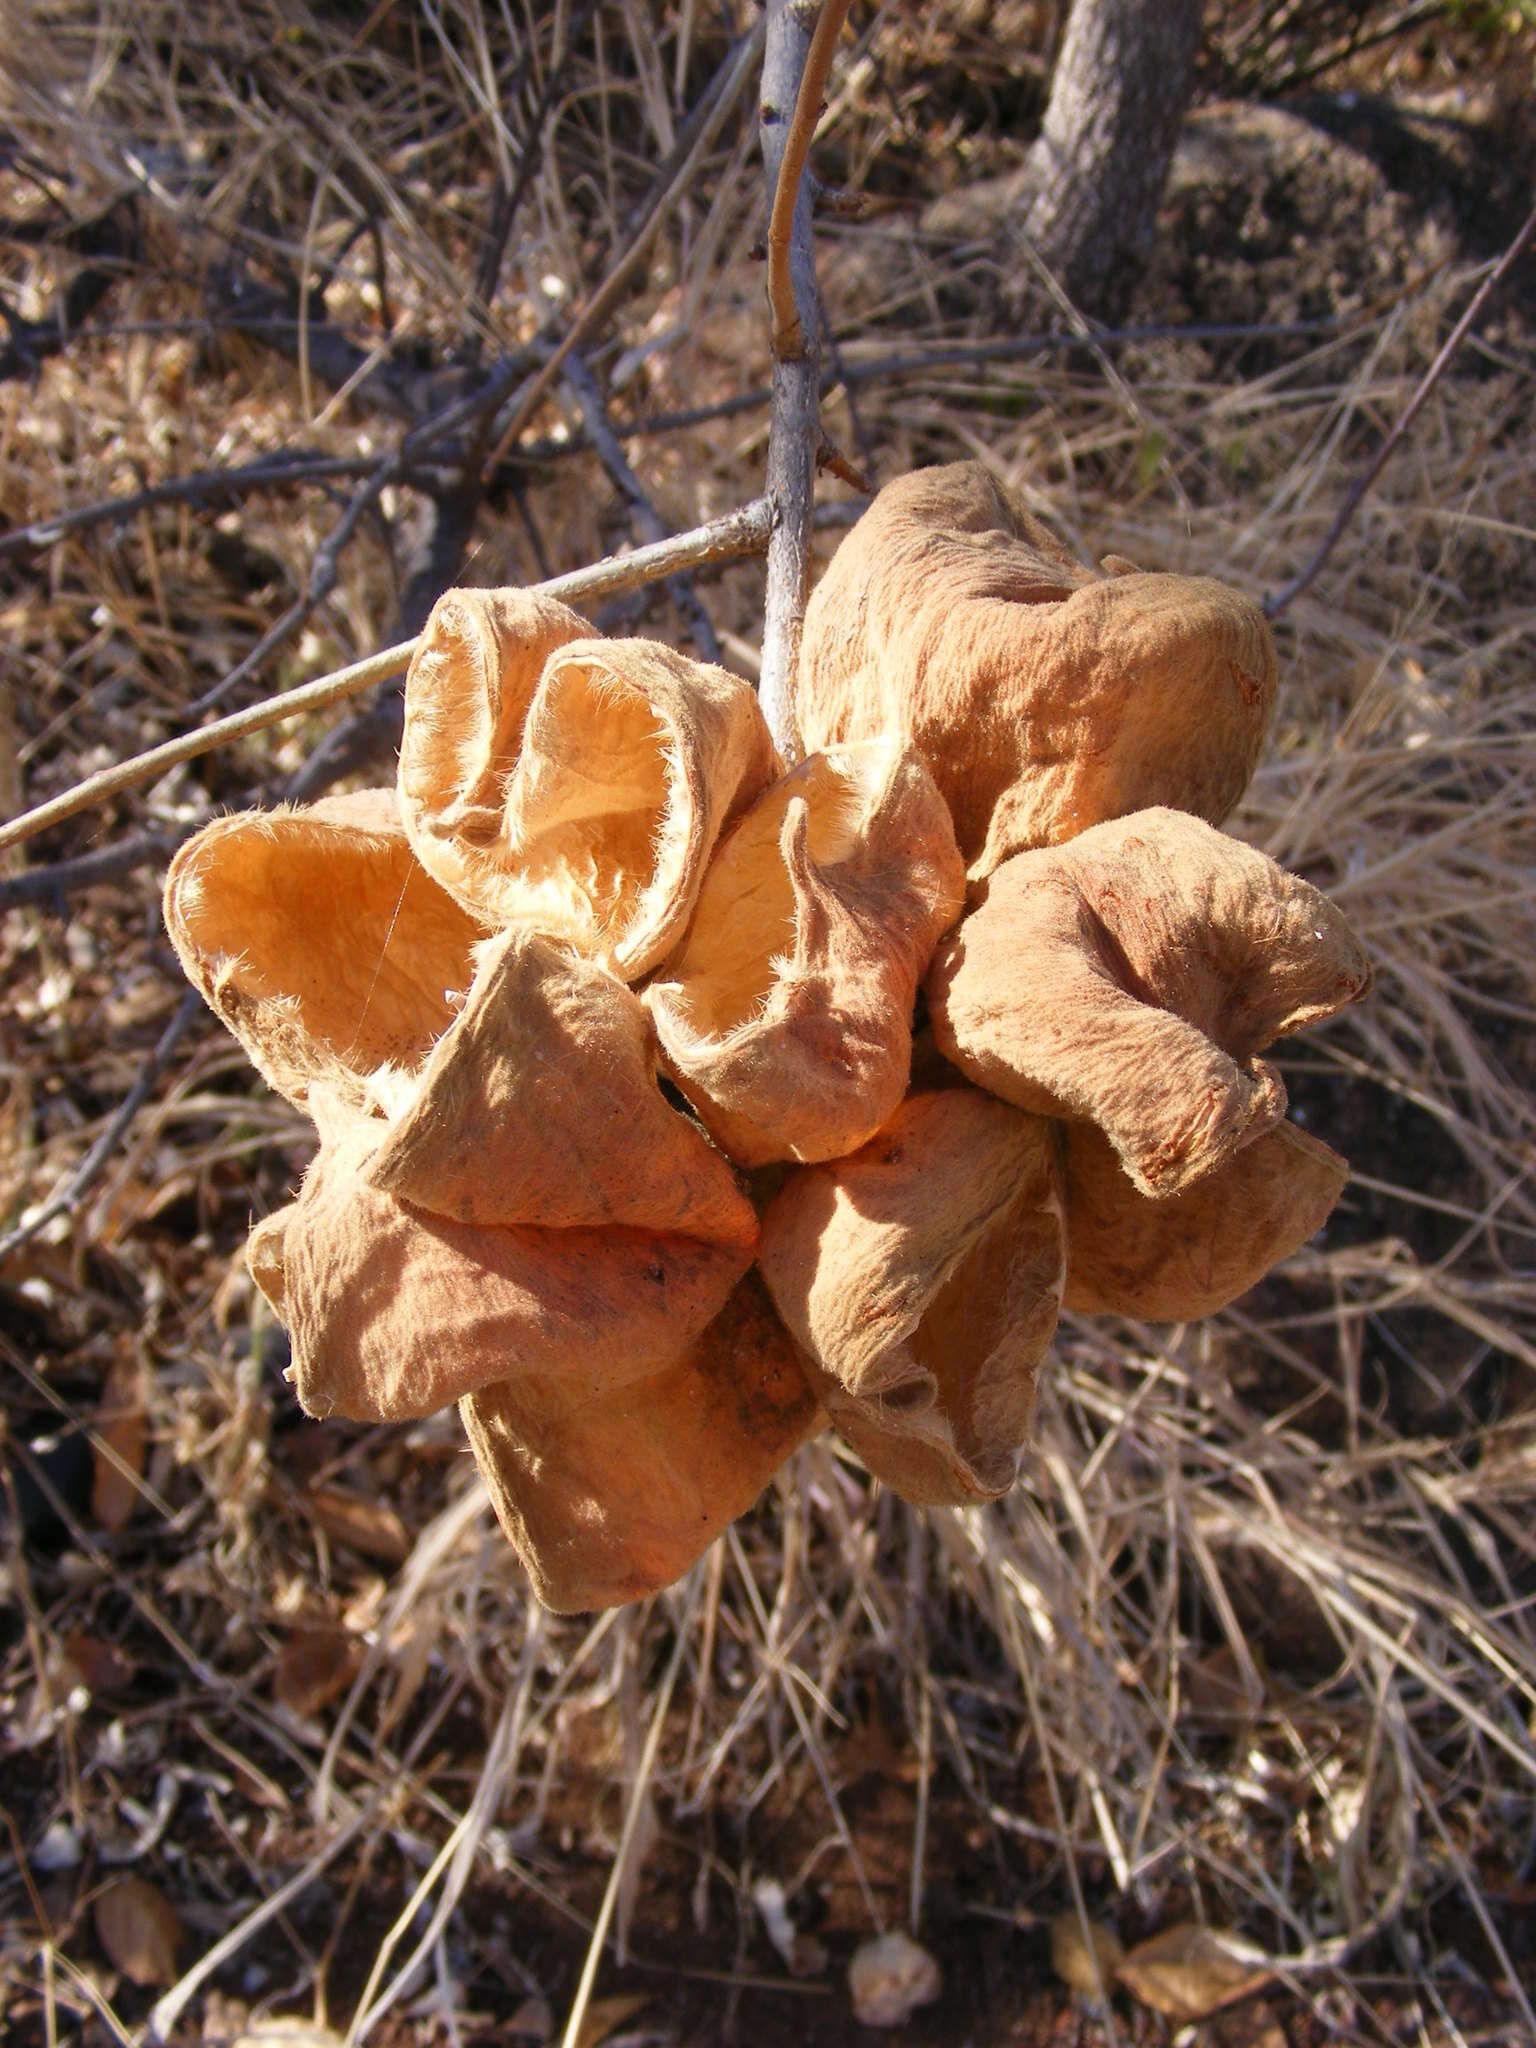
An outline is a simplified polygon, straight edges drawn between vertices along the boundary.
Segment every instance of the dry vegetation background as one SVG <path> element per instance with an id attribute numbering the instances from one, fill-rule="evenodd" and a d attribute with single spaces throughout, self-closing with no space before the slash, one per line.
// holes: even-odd
<path id="1" fill-rule="evenodd" d="M 608 1885 L 618 1905 L 588 2042 L 847 2041 L 846 1959 L 876 1926 L 911 1928 L 943 1965 L 945 1996 L 910 2023 L 913 2042 L 1161 2041 L 1181 2022 L 1124 1986 L 1104 2010 L 1070 1989 L 1076 1921 L 1135 1939 L 1193 1919 L 1240 1934 L 1262 1957 L 1256 1993 L 1217 2016 L 1210 1969 L 1186 1973 L 1192 2043 L 1509 2042 L 1536 2033 L 1536 1144 L 1531 967 L 1536 955 L 1536 502 L 1531 437 L 1536 295 L 1529 261 L 1464 351 L 1316 584 L 1283 620 L 1278 727 L 1235 829 L 1336 895 L 1377 960 L 1375 1000 L 1283 1062 L 1299 1115 L 1351 1156 L 1357 1178 L 1324 1236 L 1257 1292 L 1199 1328 L 1064 1323 L 1024 1486 L 984 1513 L 909 1512 L 825 1441 L 671 1595 L 587 1625 L 534 1611 L 448 1418 L 393 1431 L 303 1423 L 240 1255 L 248 1222 L 285 1199 L 312 1140 L 201 1012 L 144 1087 L 124 1143 L 87 1192 L 0 1261 L 5 1609 L 0 1647 L 0 2029 L 13 2041 L 234 2040 L 275 2013 L 412 2044 L 557 2037 Z M 170 734 L 290 606 L 294 630 L 224 701 L 241 702 L 398 638 L 443 476 L 398 466 L 355 517 L 330 590 L 305 612 L 313 566 L 370 468 L 434 407 L 561 336 L 613 261 L 728 47 L 717 7 L 231 0 L 12 5 L 0 25 L 0 815 Z M 922 461 L 982 454 L 1081 548 L 1274 589 L 1301 564 L 1530 199 L 1534 33 L 1525 9 L 1236 1 L 1210 9 L 1199 97 L 1127 338 L 1025 352 L 1020 334 L 1068 324 L 993 255 L 992 224 L 1041 109 L 1053 6 L 860 2 L 835 75 L 816 167 L 867 205 L 821 220 L 818 253 L 838 355 L 830 428 L 880 478 Z M 156 908 L 163 854 L 189 826 L 298 770 L 345 709 L 217 754 L 0 860 L 0 1233 L 22 1227 L 90 1152 L 183 1002 Z M 691 526 L 759 489 L 766 439 L 760 176 L 749 83 L 585 358 L 660 519 Z M 558 382 L 474 517 L 464 581 L 532 580 L 644 537 Z M 333 465 L 219 497 L 197 491 L 57 535 L 26 530 L 116 494 L 300 450 Z M 762 569 L 750 564 L 697 581 L 729 664 L 753 673 Z M 474 299 L 496 196 L 531 164 L 494 290 Z M 616 616 L 667 637 L 689 626 L 659 590 Z M 801 1939 L 771 1937 L 775 1885 Z"/>

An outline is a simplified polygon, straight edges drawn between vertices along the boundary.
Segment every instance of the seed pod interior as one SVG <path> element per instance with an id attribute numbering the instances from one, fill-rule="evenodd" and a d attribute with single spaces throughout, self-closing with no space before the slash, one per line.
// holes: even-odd
<path id="1" fill-rule="evenodd" d="M 946 810 L 920 760 L 898 739 L 810 756 L 764 794 L 725 841 L 710 868 L 687 939 L 666 972 L 646 992 L 667 1066 L 718 1144 L 744 1165 L 835 1157 L 856 1147 L 894 1111 L 909 1083 L 912 1014 L 917 982 L 935 941 L 961 910 L 964 877 Z"/>
<path id="2" fill-rule="evenodd" d="M 510 872 L 503 845 L 508 788 L 520 754 L 527 715 L 548 657 L 568 642 L 591 635 L 589 624 L 569 607 L 530 591 L 457 589 L 444 593 L 432 610 L 408 670 L 398 784 L 403 819 L 420 863 L 484 925 L 504 923 L 509 895 L 515 905 L 515 872 Z"/>
<path id="3" fill-rule="evenodd" d="M 506 862 L 517 881 L 501 901 L 502 914 L 566 938 L 632 982 L 657 965 L 682 937 L 720 833 L 778 773 L 778 759 L 754 695 L 741 680 L 649 641 L 588 641 L 566 647 L 550 660 L 528 715 L 518 770 L 507 797 Z"/>
<path id="4" fill-rule="evenodd" d="M 316 1111 L 330 1095 L 346 1108 L 366 1108 L 392 1089 L 391 1075 L 416 1067 L 455 1016 L 455 1001 L 469 985 L 477 927 L 413 859 L 391 790 L 375 790 L 329 799 L 305 808 L 240 814 L 215 821 L 180 849 L 169 871 L 165 899 L 166 924 L 187 974 L 272 1085 L 296 1105 Z"/>

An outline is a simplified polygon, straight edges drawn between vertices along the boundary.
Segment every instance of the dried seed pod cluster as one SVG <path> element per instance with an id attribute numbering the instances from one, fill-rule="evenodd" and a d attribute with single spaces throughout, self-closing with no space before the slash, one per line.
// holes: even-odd
<path id="1" fill-rule="evenodd" d="M 562 1611 L 620 1603 L 670 1584 L 829 1419 L 879 1478 L 914 1502 L 964 1504 L 994 1499 L 1014 1482 L 1059 1309 L 1192 1318 L 1234 1297 L 1320 1226 L 1345 1183 L 1345 1163 L 1285 1119 L 1285 1090 L 1264 1049 L 1363 994 L 1370 969 L 1337 912 L 1313 889 L 1217 829 L 1252 775 L 1275 689 L 1273 645 L 1257 608 L 1219 583 L 1080 564 L 976 464 L 894 483 L 848 535 L 810 604 L 795 703 L 807 755 L 786 772 L 746 684 L 649 641 L 600 639 L 576 613 L 527 592 L 452 591 L 437 605 L 410 670 L 398 787 L 217 821 L 180 851 L 167 882 L 166 919 L 186 971 L 274 1087 L 314 1117 L 321 1147 L 295 1201 L 252 1231 L 250 1268 L 290 1332 L 297 1394 L 310 1414 L 401 1421 L 458 1402 L 471 1448 L 540 1599 Z M 914 1076 L 914 1020 L 922 989 L 933 1024 Z"/>

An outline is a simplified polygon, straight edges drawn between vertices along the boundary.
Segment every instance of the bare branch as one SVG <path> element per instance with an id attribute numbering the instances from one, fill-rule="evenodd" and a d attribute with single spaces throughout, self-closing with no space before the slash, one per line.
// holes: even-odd
<path id="1" fill-rule="evenodd" d="M 69 898 L 83 890 L 118 880 L 142 868 L 168 860 L 177 848 L 204 821 L 198 820 L 171 831 L 139 833 L 73 857 L 0 877 L 0 913 L 22 907 L 47 908 L 65 916 Z"/>
<path id="2" fill-rule="evenodd" d="M 580 411 L 589 439 L 609 476 L 632 506 L 637 524 L 646 539 L 655 543 L 668 537 L 670 530 L 626 458 L 596 381 L 582 357 L 573 350 L 565 364 L 565 380 Z M 669 579 L 666 587 L 703 660 L 719 664 L 721 649 L 711 621 L 689 578 L 682 576 Z"/>
<path id="3" fill-rule="evenodd" d="M 596 11 L 597 0 L 582 0 L 567 28 L 566 40 L 528 114 L 517 170 L 510 185 L 498 181 L 491 216 L 476 265 L 471 297 L 471 309 L 477 321 L 487 319 L 493 301 L 509 237 L 519 207 L 543 159 L 545 123 L 564 90 L 574 52 Z M 527 90 L 532 67 L 533 45 L 531 41 L 519 66 L 512 90 L 516 94 Z"/>
<path id="4" fill-rule="evenodd" d="M 941 369 L 1030 360 L 1038 355 L 1125 347 L 1170 340 L 1210 343 L 1307 339 L 1343 333 L 1349 323 L 1337 318 L 1285 323 L 1167 323 L 1092 330 L 1085 334 L 1053 331 L 974 342 L 937 345 L 915 351 L 827 364 L 820 383 L 823 395 L 842 387 L 852 389 Z M 616 430 L 625 439 L 647 438 L 685 430 L 763 408 L 771 403 L 771 387 L 753 387 L 712 403 L 616 423 Z M 517 453 L 519 463 L 546 463 L 588 450 L 591 440 L 582 433 L 521 443 Z"/>
<path id="5" fill-rule="evenodd" d="M 24 319 L 6 307 L 0 309 L 9 335 L 0 353 L 0 382 L 35 372 L 44 359 L 60 352 L 71 343 L 116 282 L 133 243 L 134 217 L 131 201 L 118 200 L 96 217 L 69 228 L 59 239 L 62 247 L 97 260 L 81 268 L 58 294 L 52 307 L 37 321 Z"/>
<path id="6" fill-rule="evenodd" d="M 655 235 L 668 218 L 751 77 L 765 37 L 762 21 L 729 55 L 707 90 L 694 119 L 679 137 L 678 146 L 653 185 L 624 248 L 564 338 L 522 392 L 482 474 L 489 481 L 562 368 L 569 353 L 589 337 L 614 308 Z"/>
<path id="7" fill-rule="evenodd" d="M 801 177 L 830 56 L 847 0 L 829 0 L 819 15 L 814 0 L 769 0 L 761 105 L 761 140 L 772 207 L 769 284 L 774 356 L 766 488 L 775 521 L 768 556 L 760 698 L 771 733 L 786 759 L 797 752 L 791 700 L 809 581 L 809 541 L 817 455 L 820 448 L 820 330 L 811 227 L 811 196 Z M 810 68 L 813 47 L 825 51 L 818 73 Z"/>
<path id="8" fill-rule="evenodd" d="M 260 668 L 265 659 L 299 632 L 335 587 L 340 571 L 341 558 L 367 514 L 373 510 L 398 466 L 392 457 L 375 464 L 373 472 L 358 486 L 332 529 L 314 553 L 303 592 L 230 672 L 187 707 L 188 715 L 199 715 L 223 700 Z"/>
<path id="9" fill-rule="evenodd" d="M 1532 212 L 1502 257 L 1483 282 L 1429 368 L 1409 402 L 1368 467 L 1351 488 L 1313 557 L 1297 576 L 1264 601 L 1264 612 L 1271 620 L 1279 616 L 1315 581 L 1363 498 L 1409 430 L 1494 291 L 1518 261 L 1536 232 L 1536 211 Z"/>
<path id="10" fill-rule="evenodd" d="M 101 1177 L 138 1112 L 150 1098 L 172 1055 L 205 1006 L 198 990 L 185 993 L 174 1014 L 131 1087 L 96 1138 L 81 1163 L 35 1214 L 0 1238 L 0 1262 L 27 1243 L 60 1216 L 74 1214 Z"/>
<path id="11" fill-rule="evenodd" d="M 378 456 L 338 456 L 297 449 L 226 469 L 198 471 L 135 491 L 61 512 L 52 519 L 37 521 L 0 535 L 0 559 L 15 554 L 46 549 L 79 532 L 126 520 L 143 511 L 174 503 L 213 505 L 261 490 L 363 476 L 377 466 Z"/>
<path id="12" fill-rule="evenodd" d="M 824 85 L 851 0 L 825 0 L 804 62 L 791 123 L 778 168 L 767 235 L 768 291 L 773 321 L 772 348 L 776 359 L 791 360 L 805 353 L 805 334 L 796 299 L 791 260 L 796 210 L 810 147 L 820 115 Z"/>
<path id="13" fill-rule="evenodd" d="M 1 851 L 129 788 L 149 782 L 181 763 L 293 717 L 331 705 L 404 670 L 418 643 L 411 639 L 280 695 L 244 709 L 109 768 L 0 827 Z M 762 552 L 768 541 L 771 516 L 766 499 L 760 499 L 723 518 L 668 539 L 554 578 L 536 588 L 543 594 L 566 600 L 606 597 L 690 568 Z"/>

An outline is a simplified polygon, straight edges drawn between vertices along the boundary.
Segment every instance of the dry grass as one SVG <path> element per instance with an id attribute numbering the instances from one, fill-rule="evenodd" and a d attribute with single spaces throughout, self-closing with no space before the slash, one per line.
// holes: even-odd
<path id="1" fill-rule="evenodd" d="M 914 1928 L 949 1968 L 949 1999 L 913 2023 L 914 2040 L 1042 2039 L 1068 2010 L 1038 1927 L 1063 1910 L 1139 1933 L 1192 1916 L 1241 1933 L 1273 1959 L 1261 2020 L 1299 2041 L 1447 2043 L 1534 2035 L 1530 1907 L 1536 1875 L 1536 1219 L 1532 961 L 1536 956 L 1536 572 L 1530 327 L 1507 315 L 1462 359 L 1282 634 L 1282 715 L 1237 829 L 1338 896 L 1378 962 L 1376 999 L 1285 1062 L 1299 1115 L 1352 1156 L 1357 1179 L 1325 1236 L 1254 1294 L 1199 1328 L 1064 1324 L 1025 1486 L 984 1513 L 909 1512 L 826 1440 L 669 1596 L 587 1625 L 534 1611 L 447 1422 L 379 1432 L 298 1423 L 239 1253 L 247 1219 L 282 1200 L 310 1141 L 210 1023 L 191 1037 L 91 1199 L 0 1268 L 0 1350 L 7 1372 L 10 1624 L 0 1671 L 11 1853 L 0 1855 L 0 2008 L 17 2039 L 131 2037 L 155 2003 L 102 1957 L 90 1906 L 120 1867 L 152 1877 L 181 1916 L 184 1978 L 157 2011 L 179 2040 L 239 2034 L 248 2013 L 315 2011 L 351 2038 L 457 2042 L 566 2011 L 598 1915 L 611 1908 L 618 1955 L 598 1984 L 652 1995 L 631 2039 L 848 2039 L 840 1963 L 872 1926 Z M 519 8 L 352 9 L 278 0 L 207 10 L 193 46 L 169 5 L 40 7 L 9 85 L 0 214 L 78 218 L 137 183 L 137 244 L 90 334 L 0 391 L 0 517 L 17 525 L 141 482 L 292 445 L 368 455 L 399 429 L 366 389 L 339 401 L 306 356 L 205 324 L 211 270 L 338 267 L 326 310 L 389 365 L 458 348 L 490 179 L 518 155 L 488 80 L 530 33 Z M 917 459 L 983 454 L 1082 546 L 1274 588 L 1300 564 L 1467 297 L 1474 268 L 1442 225 L 1438 261 L 1310 344 L 1146 345 L 871 380 L 828 410 L 840 439 L 868 439 L 886 476 Z M 18 775 L 0 810 L 164 736 L 296 593 L 338 507 L 314 488 L 247 497 L 234 512 L 169 507 L 0 565 Z M 146 874 L 0 924 L 0 1223 L 25 1213 L 79 1160 L 178 1002 Z M 481 343 L 488 355 L 558 327 L 602 271 L 724 45 L 691 5 L 664 24 L 625 0 L 582 42 Z M 624 418 L 727 399 L 764 378 L 756 150 L 733 120 L 594 360 Z M 978 92 L 1029 94 L 1033 45 L 1011 63 L 968 28 L 861 8 L 825 145 L 871 190 L 1008 156 L 962 106 L 924 142 L 912 84 L 955 62 Z M 901 210 L 825 231 L 828 284 L 850 366 L 980 330 L 988 278 L 981 254 L 914 234 Z M 473 580 L 532 579 L 623 541 L 624 514 L 592 456 L 549 451 L 480 516 Z M 386 642 L 421 505 L 394 485 L 268 685 Z M 626 443 L 663 516 L 680 526 L 729 508 L 759 486 L 765 413 Z M 40 860 L 197 817 L 303 759 L 319 725 L 219 758 L 46 842 Z M 753 1901 L 766 1878 L 832 1953 L 825 1974 L 789 1978 Z M 8 296 L 35 318 L 81 259 L 17 238 L 4 245 Z M 743 568 L 705 592 L 732 659 L 751 668 L 761 571 Z M 1121 1994 L 1083 2038 L 1148 2039 L 1156 2024 Z M 368 212 L 385 247 L 393 336 L 381 324 Z M 530 7 L 535 85 L 551 63 L 552 20 Z M 104 1438 L 136 1487 L 114 1510 Z M 557 397 L 533 431 L 570 433 Z M 73 92 L 66 166 L 56 109 Z"/>

